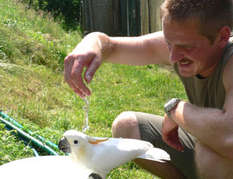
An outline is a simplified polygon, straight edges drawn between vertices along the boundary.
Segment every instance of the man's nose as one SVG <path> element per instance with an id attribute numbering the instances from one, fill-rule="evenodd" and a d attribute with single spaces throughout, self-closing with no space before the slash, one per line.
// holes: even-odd
<path id="1" fill-rule="evenodd" d="M 170 48 L 170 61 L 173 63 L 175 63 L 184 58 L 184 54 L 182 49 L 178 47 L 174 47 L 176 46 Z"/>

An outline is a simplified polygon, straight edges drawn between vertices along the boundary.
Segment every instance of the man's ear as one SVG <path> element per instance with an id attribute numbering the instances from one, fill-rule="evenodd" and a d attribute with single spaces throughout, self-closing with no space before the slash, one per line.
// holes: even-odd
<path id="1" fill-rule="evenodd" d="M 226 26 L 223 26 L 219 31 L 216 39 L 216 43 L 222 48 L 224 48 L 228 42 L 231 34 L 231 30 L 230 27 Z"/>

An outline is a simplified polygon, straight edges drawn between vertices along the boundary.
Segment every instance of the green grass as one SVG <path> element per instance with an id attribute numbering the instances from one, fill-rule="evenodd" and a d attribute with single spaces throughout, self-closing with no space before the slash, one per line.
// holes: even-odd
<path id="1" fill-rule="evenodd" d="M 81 33 L 77 30 L 68 32 L 63 30 L 60 22 L 54 22 L 52 18 L 40 12 L 36 12 L 13 0 L 0 0 L 0 96 L 0 109 L 19 122 L 25 127 L 57 144 L 65 130 L 71 129 L 81 130 L 84 123 L 84 113 L 83 109 L 84 101 L 74 94 L 63 79 L 63 59 L 75 46 L 81 39 Z M 89 115 L 90 129 L 87 133 L 94 136 L 98 136 L 111 137 L 111 125 L 115 117 L 120 113 L 127 110 L 140 111 L 163 115 L 163 105 L 169 98 L 174 97 L 186 98 L 184 90 L 177 76 L 171 71 L 155 65 L 134 67 L 130 66 L 107 64 L 103 64 L 96 74 L 90 86 L 93 95 L 89 98 L 90 106 Z M 30 148 L 4 128 L 4 125 L 0 123 L 0 165 L 14 160 L 34 156 Z M 153 176 L 139 168 L 134 163 L 130 162 L 114 170 L 109 174 L 109 178 L 153 178 Z"/>

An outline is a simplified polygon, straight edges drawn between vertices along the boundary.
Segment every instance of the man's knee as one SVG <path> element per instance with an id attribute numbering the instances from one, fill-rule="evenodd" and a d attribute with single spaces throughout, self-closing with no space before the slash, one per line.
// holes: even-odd
<path id="1" fill-rule="evenodd" d="M 123 112 L 117 116 L 112 125 L 112 133 L 113 137 L 117 137 L 130 138 L 140 139 L 140 134 L 138 125 L 138 121 L 135 112 L 129 111 L 125 111 L 127 112 Z"/>

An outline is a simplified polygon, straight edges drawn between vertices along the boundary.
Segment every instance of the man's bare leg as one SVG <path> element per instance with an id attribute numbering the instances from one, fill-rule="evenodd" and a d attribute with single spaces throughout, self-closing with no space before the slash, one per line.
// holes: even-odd
<path id="1" fill-rule="evenodd" d="M 174 166 L 169 162 L 164 162 L 164 163 L 153 161 L 142 159 L 137 159 L 135 160 L 134 160 L 136 164 L 140 166 L 142 168 L 148 171 L 154 175 L 155 175 L 164 179 L 185 179 L 184 175 Z"/>
<path id="2" fill-rule="evenodd" d="M 217 179 L 221 178 L 228 179 L 232 179 L 233 177 L 233 161 L 229 160 L 218 155 L 207 147 L 197 142 L 195 150 L 196 151 L 196 155 L 195 157 L 199 175 L 201 179 Z"/>
<path id="3" fill-rule="evenodd" d="M 137 120 L 134 114 L 130 112 L 124 112 L 119 115 L 113 123 L 112 128 L 112 136 L 117 138 L 121 137 L 125 138 L 129 138 L 140 139 L 140 133 Z M 165 179 L 181 179 L 185 178 L 181 172 L 173 165 L 169 162 L 158 162 L 142 159 L 136 159 L 135 161 L 139 166 L 155 175 Z"/>

